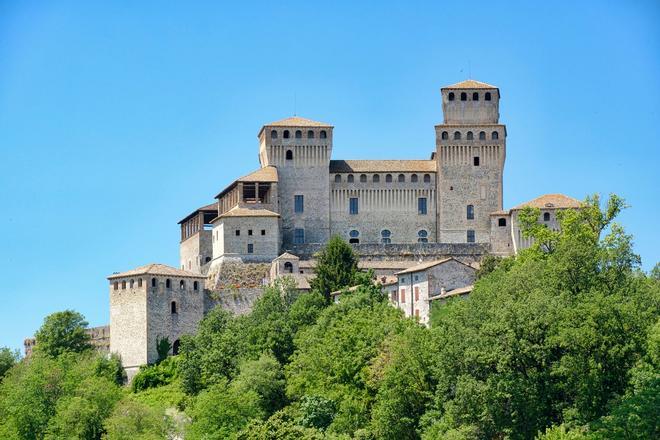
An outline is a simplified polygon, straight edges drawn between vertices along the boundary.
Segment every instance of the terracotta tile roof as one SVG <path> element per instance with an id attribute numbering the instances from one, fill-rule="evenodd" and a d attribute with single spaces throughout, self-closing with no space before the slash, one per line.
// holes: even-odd
<path id="1" fill-rule="evenodd" d="M 472 292 L 474 288 L 473 284 L 463 287 L 459 288 L 448 291 L 443 294 L 435 295 L 430 297 L 429 299 L 432 300 L 448 298 L 456 296 L 460 296 L 468 294 Z"/>
<path id="2" fill-rule="evenodd" d="M 330 160 L 330 173 L 348 173 L 371 172 L 411 172 L 436 173 L 436 162 L 433 160 Z"/>
<path id="3" fill-rule="evenodd" d="M 311 286 L 309 280 L 314 276 L 310 274 L 288 274 L 290 275 L 285 275 L 291 277 L 296 283 L 296 285 L 297 289 L 302 290 L 310 290 Z"/>
<path id="4" fill-rule="evenodd" d="M 160 275 L 176 277 L 203 278 L 205 277 L 203 275 L 183 270 L 178 269 L 163 264 L 154 263 L 146 265 L 125 272 L 112 274 L 107 279 L 111 279 L 143 275 Z"/>
<path id="5" fill-rule="evenodd" d="M 511 210 L 519 210 L 527 206 L 543 209 L 552 208 L 578 208 L 582 206 L 582 203 L 578 200 L 562 194 L 546 194 L 529 201 L 516 206 Z"/>
<path id="6" fill-rule="evenodd" d="M 458 260 L 452 257 L 444 259 L 426 262 L 423 262 L 417 265 L 396 273 L 398 275 L 416 272 L 422 271 L 438 265 L 443 264 L 449 261 L 453 260 L 459 263 L 474 269 L 473 267 Z"/>
<path id="7" fill-rule="evenodd" d="M 257 208 L 253 209 L 247 208 L 243 208 L 236 206 L 228 211 L 217 217 L 217 218 L 234 217 L 279 217 L 279 214 L 269 210 Z"/>
<path id="8" fill-rule="evenodd" d="M 235 182 L 278 182 L 278 175 L 277 168 L 273 166 L 266 166 L 249 174 L 239 178 Z"/>
<path id="9" fill-rule="evenodd" d="M 180 221 L 177 223 L 180 224 L 184 222 L 197 214 L 197 213 L 202 212 L 213 212 L 217 213 L 218 209 L 217 202 L 206 205 L 197 209 L 189 214 Z"/>
<path id="10" fill-rule="evenodd" d="M 498 89 L 498 87 L 489 84 L 474 80 L 468 79 L 452 85 L 442 87 L 442 89 Z"/>
<path id="11" fill-rule="evenodd" d="M 332 125 L 321 122 L 315 121 L 305 118 L 294 116 L 277 121 L 266 124 L 263 126 L 288 127 L 332 127 Z"/>
<path id="12" fill-rule="evenodd" d="M 284 253 L 275 258 L 274 261 L 284 259 L 299 260 L 299 257 L 288 252 L 284 252 Z"/>

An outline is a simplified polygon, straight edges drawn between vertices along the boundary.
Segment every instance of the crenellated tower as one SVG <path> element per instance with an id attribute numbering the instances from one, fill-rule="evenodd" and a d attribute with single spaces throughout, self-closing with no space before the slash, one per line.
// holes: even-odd
<path id="1" fill-rule="evenodd" d="M 497 87 L 474 80 L 467 80 L 441 89 L 444 123 L 436 126 L 437 193 L 438 197 L 437 224 L 437 241 L 447 243 L 463 243 L 467 242 L 486 243 L 490 241 L 490 213 L 501 210 L 503 201 L 502 185 L 506 148 L 506 127 L 499 123 L 499 105 L 500 93 Z"/>

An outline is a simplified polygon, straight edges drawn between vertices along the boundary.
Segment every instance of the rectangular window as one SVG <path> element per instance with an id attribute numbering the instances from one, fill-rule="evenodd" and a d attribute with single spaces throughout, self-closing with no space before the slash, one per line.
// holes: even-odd
<path id="1" fill-rule="evenodd" d="M 253 243 L 252 245 L 251 243 L 247 245 L 247 252 L 248 254 L 252 254 L 254 249 L 253 247 Z"/>
<path id="2" fill-rule="evenodd" d="M 240 236 L 240 231 L 238 228 L 235 232 L 236 237 L 237 236 Z"/>
<path id="3" fill-rule="evenodd" d="M 473 220 L 474 218 L 474 206 L 472 205 L 467 205 L 467 219 L 469 220 Z"/>
<path id="4" fill-rule="evenodd" d="M 294 212 L 297 213 L 303 213 L 304 211 L 304 196 L 302 195 L 295 195 L 294 198 Z"/>
<path id="5" fill-rule="evenodd" d="M 418 318 L 419 318 L 419 309 L 415 309 L 415 317 Z"/>
<path id="6" fill-rule="evenodd" d="M 294 228 L 294 244 L 304 244 L 305 240 L 305 238 L 304 229 L 300 228 L 296 228 L 295 230 Z"/>
<path id="7" fill-rule="evenodd" d="M 252 236 L 253 235 L 253 231 L 252 230 L 248 230 L 248 236 Z"/>
<path id="8" fill-rule="evenodd" d="M 261 235 L 264 236 L 266 235 L 266 230 L 264 229 L 261 230 Z"/>
<path id="9" fill-rule="evenodd" d="M 357 215 L 358 213 L 358 198 L 350 198 L 349 201 L 349 213 L 352 215 Z"/>
<path id="10" fill-rule="evenodd" d="M 415 301 L 419 301 L 419 287 L 415 286 L 414 291 L 414 297 Z"/>
<path id="11" fill-rule="evenodd" d="M 418 214 L 422 215 L 426 215 L 427 213 L 427 198 L 425 197 L 422 197 L 418 198 Z"/>
<path id="12" fill-rule="evenodd" d="M 470 243 L 474 243 L 475 241 L 475 231 L 473 230 L 468 230 L 467 233 L 467 242 Z"/>
<path id="13" fill-rule="evenodd" d="M 400 302 L 405 303 L 405 288 L 402 288 L 400 291 Z"/>
<path id="14" fill-rule="evenodd" d="M 479 157 L 475 157 L 474 156 L 473 161 L 474 166 L 479 166 L 480 164 L 480 159 Z"/>
<path id="15" fill-rule="evenodd" d="M 392 292 L 391 295 L 391 300 L 392 302 L 396 302 L 396 292 Z"/>

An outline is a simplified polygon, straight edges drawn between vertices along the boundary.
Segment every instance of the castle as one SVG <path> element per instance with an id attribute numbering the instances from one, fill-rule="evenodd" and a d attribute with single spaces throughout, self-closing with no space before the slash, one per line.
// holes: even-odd
<path id="1" fill-rule="evenodd" d="M 532 244 L 521 235 L 517 217 L 522 206 L 537 206 L 542 212 L 539 221 L 557 229 L 556 210 L 580 207 L 577 200 L 558 194 L 546 195 L 503 211 L 503 176 L 506 153 L 507 127 L 499 121 L 500 90 L 496 87 L 471 79 L 441 89 L 444 122 L 435 126 L 435 147 L 428 159 L 402 160 L 332 160 L 333 125 L 295 116 L 264 125 L 258 132 L 260 168 L 230 183 L 215 196 L 215 202 L 194 210 L 180 221 L 180 269 L 154 264 L 110 276 L 110 351 L 119 353 L 130 377 L 140 365 L 156 361 L 156 340 L 165 336 L 174 342 L 173 352 L 177 354 L 180 335 L 192 333 L 206 312 L 219 305 L 240 313 L 247 311 L 263 286 L 282 276 L 291 276 L 301 290 L 309 289 L 309 280 L 313 275 L 315 253 L 335 234 L 352 244 L 363 269 L 372 269 L 393 304 L 426 323 L 431 299 L 467 293 L 474 278 L 474 267 L 485 253 L 509 256 Z"/>

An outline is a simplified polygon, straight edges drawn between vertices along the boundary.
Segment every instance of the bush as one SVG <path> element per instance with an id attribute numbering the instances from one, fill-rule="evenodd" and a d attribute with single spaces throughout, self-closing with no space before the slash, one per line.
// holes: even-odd
<path id="1" fill-rule="evenodd" d="M 172 383 L 177 377 L 178 371 L 178 361 L 177 357 L 168 357 L 165 360 L 158 364 L 141 367 L 131 383 L 131 388 L 133 392 L 137 392 L 156 387 Z"/>

